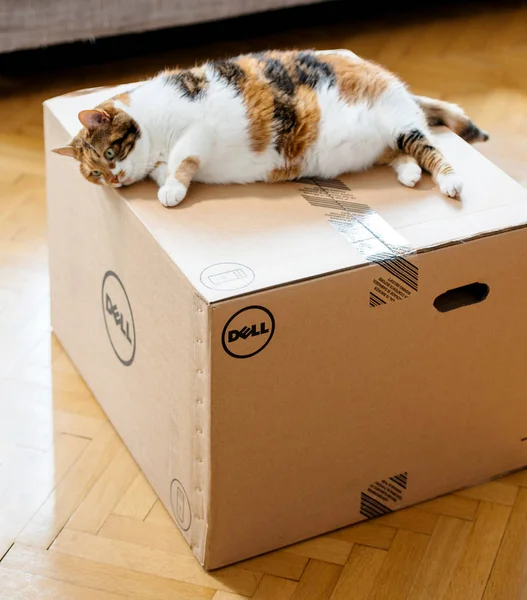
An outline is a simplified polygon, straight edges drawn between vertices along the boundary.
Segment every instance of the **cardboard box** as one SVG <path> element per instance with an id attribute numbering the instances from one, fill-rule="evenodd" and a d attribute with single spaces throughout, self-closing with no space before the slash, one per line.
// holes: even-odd
<path id="1" fill-rule="evenodd" d="M 466 181 L 462 202 L 443 197 L 427 176 L 414 191 L 402 186 L 388 167 L 328 182 L 310 181 L 271 185 L 229 186 L 193 185 L 186 201 L 172 211 L 158 204 L 154 183 L 146 182 L 118 191 L 89 184 L 80 176 L 76 162 L 50 153 L 78 131 L 77 113 L 116 93 L 115 88 L 57 97 L 45 103 L 45 117 L 52 310 L 52 324 L 58 337 L 203 565 L 215 568 L 473 484 L 527 464 L 527 339 L 525 253 L 527 246 L 527 195 L 525 190 L 451 132 L 437 131 L 437 142 Z"/>

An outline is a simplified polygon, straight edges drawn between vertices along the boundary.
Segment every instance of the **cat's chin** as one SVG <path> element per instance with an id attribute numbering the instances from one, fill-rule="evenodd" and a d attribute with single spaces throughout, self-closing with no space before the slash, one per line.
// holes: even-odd
<path id="1" fill-rule="evenodd" d="M 146 175 L 142 177 L 128 177 L 125 179 L 121 181 L 121 185 L 124 186 L 129 186 L 146 179 Z"/>
<path id="2" fill-rule="evenodd" d="M 120 179 L 119 183 L 123 186 L 128 186 L 143 180 L 147 177 L 147 173 L 136 172 L 138 171 L 132 170 L 128 165 L 128 168 L 122 168 L 125 172 L 125 176 Z"/>

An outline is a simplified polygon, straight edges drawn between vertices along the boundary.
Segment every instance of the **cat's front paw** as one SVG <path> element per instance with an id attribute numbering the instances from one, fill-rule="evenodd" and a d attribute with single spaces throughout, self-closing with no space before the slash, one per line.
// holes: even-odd
<path id="1" fill-rule="evenodd" d="M 178 181 L 174 180 L 166 183 L 158 190 L 158 198 L 162 205 L 166 207 L 173 207 L 179 204 L 186 196 L 188 188 Z"/>

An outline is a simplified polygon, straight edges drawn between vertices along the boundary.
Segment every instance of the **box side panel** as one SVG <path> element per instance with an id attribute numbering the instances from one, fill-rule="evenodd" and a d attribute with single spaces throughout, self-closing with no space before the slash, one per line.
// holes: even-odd
<path id="1" fill-rule="evenodd" d="M 66 134 L 50 111 L 45 112 L 52 324 L 56 334 L 138 464 L 190 543 L 202 549 L 206 528 L 203 518 L 207 490 L 208 446 L 202 439 L 207 434 L 208 384 L 206 364 L 209 356 L 207 307 L 122 199 L 111 191 L 84 181 L 74 161 L 51 153 L 50 148 L 67 142 Z M 195 400 L 197 395 L 205 400 L 198 409 Z"/>
<path id="2" fill-rule="evenodd" d="M 420 255 L 418 292 L 402 300 L 371 306 L 372 279 L 390 275 L 377 265 L 264 293 L 216 306 L 212 319 L 212 502 L 209 567 L 217 567 L 464 487 L 527 464 L 527 409 L 524 392 L 527 387 L 527 323 L 524 306 L 527 283 L 521 263 L 527 241 L 527 230 L 519 230 Z M 489 285 L 490 292 L 484 301 L 447 312 L 438 312 L 433 301 L 447 290 L 476 282 Z"/>

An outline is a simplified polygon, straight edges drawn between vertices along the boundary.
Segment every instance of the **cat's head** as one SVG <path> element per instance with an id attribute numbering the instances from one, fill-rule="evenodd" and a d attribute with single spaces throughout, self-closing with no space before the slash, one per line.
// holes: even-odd
<path id="1" fill-rule="evenodd" d="M 79 119 L 84 128 L 71 141 L 68 145 L 52 149 L 56 153 L 79 160 L 81 174 L 90 182 L 111 187 L 120 187 L 143 179 L 150 170 L 148 166 L 149 144 L 148 137 L 140 128 L 137 122 L 125 111 L 108 102 L 94 109 L 84 110 L 79 113 Z"/>

